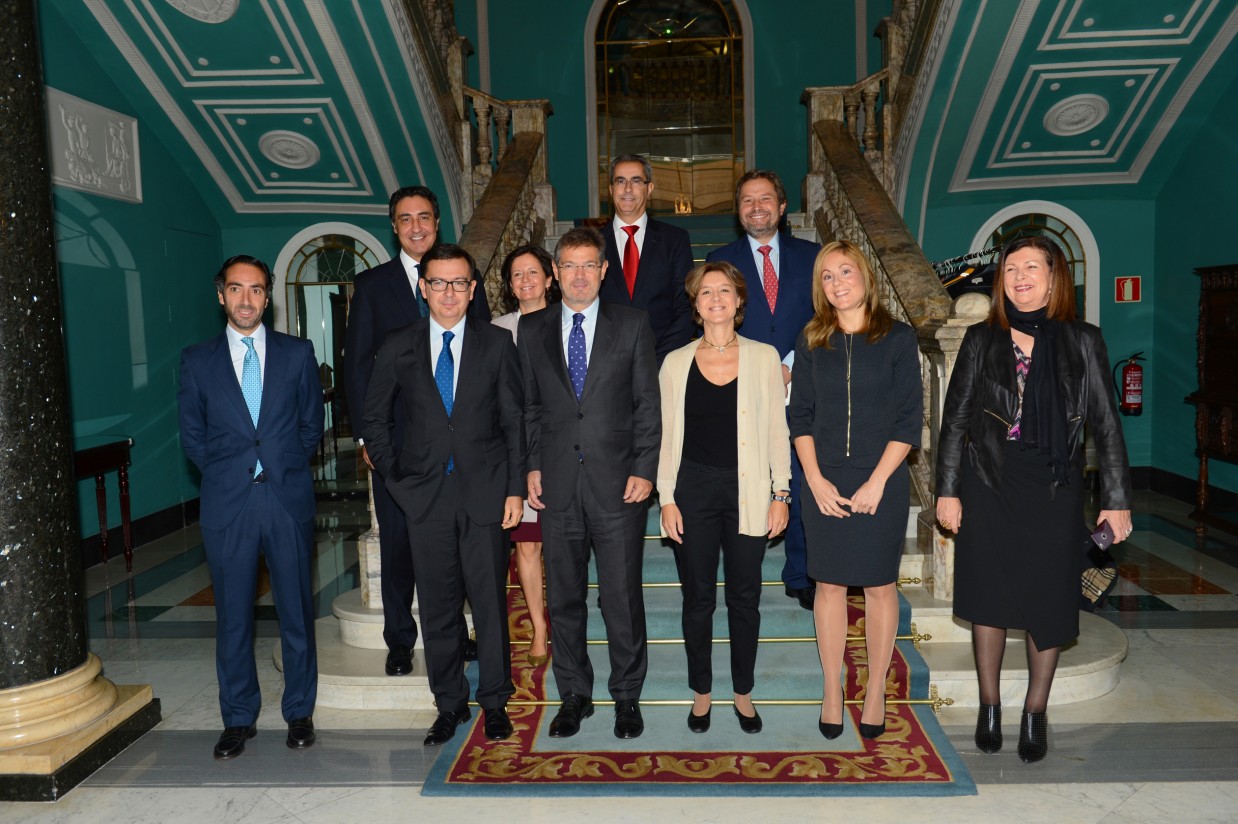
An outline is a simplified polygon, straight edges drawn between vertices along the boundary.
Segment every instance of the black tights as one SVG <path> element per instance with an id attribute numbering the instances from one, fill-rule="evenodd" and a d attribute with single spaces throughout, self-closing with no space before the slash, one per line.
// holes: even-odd
<path id="1" fill-rule="evenodd" d="M 973 628 L 973 647 L 978 677 L 980 704 L 997 705 L 1001 704 L 1000 683 L 1001 668 L 1007 637 L 1007 629 L 976 624 Z M 1060 646 L 1039 650 L 1029 633 L 1026 642 L 1029 677 L 1023 710 L 1040 714 L 1045 712 L 1060 652 Z"/>

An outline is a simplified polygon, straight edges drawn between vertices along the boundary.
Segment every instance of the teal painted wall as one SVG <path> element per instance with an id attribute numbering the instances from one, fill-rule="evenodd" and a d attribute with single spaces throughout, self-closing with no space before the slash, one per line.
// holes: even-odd
<path id="1" fill-rule="evenodd" d="M 1196 369 L 1199 283 L 1192 270 L 1197 267 L 1238 263 L 1238 245 L 1234 239 L 1234 218 L 1238 213 L 1238 191 L 1234 171 L 1238 166 L 1238 79 L 1218 97 L 1217 105 L 1193 142 L 1186 148 L 1156 200 L 1154 286 L 1157 306 L 1154 330 L 1158 368 L 1149 372 L 1152 410 L 1156 427 L 1152 461 L 1156 466 L 1193 479 L 1199 465 L 1194 453 L 1194 407 L 1183 403 L 1183 397 L 1198 388 Z M 1208 468 L 1212 486 L 1238 492 L 1238 465 L 1212 460 Z"/>
<path id="2" fill-rule="evenodd" d="M 748 2 L 754 30 L 754 87 L 753 115 L 756 119 L 756 155 L 750 153 L 749 164 L 773 168 L 784 178 L 793 211 L 800 208 L 799 190 L 807 165 L 807 114 L 799 99 L 804 87 L 855 82 L 855 4 L 849 0 L 783 0 L 776 2 Z M 558 215 L 563 220 L 588 215 L 588 134 L 585 106 L 585 26 L 592 4 L 583 0 L 550 0 L 536 4 L 492 2 L 488 5 L 491 52 L 492 94 L 504 99 L 549 98 L 555 111 L 548 124 L 550 176 L 558 196 Z M 525 49 L 518 44 L 535 44 Z"/>
<path id="3" fill-rule="evenodd" d="M 179 447 L 175 397 L 180 348 L 219 331 L 223 320 L 209 283 L 220 259 L 220 231 L 214 215 L 152 130 L 139 124 L 143 202 L 135 204 L 59 187 L 54 192 L 72 418 L 76 434 L 119 433 L 134 438 L 130 476 L 134 519 L 197 497 L 197 478 Z M 130 115 L 135 108 L 88 54 L 67 49 L 45 49 L 45 83 L 86 100 Z M 50 3 L 40 4 L 43 42 L 76 42 L 75 36 Z M 98 533 L 93 480 L 78 484 L 83 536 Z M 115 475 L 108 479 L 110 525 L 120 523 Z"/>

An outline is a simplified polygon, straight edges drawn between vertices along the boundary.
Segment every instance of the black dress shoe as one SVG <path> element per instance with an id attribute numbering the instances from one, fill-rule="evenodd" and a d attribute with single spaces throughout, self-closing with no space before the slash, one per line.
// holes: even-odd
<path id="1" fill-rule="evenodd" d="M 462 646 L 462 656 L 465 661 L 476 661 L 478 658 L 478 648 L 475 638 L 470 637 L 465 640 Z"/>
<path id="2" fill-rule="evenodd" d="M 458 726 L 463 724 L 469 720 L 471 716 L 470 711 L 467 706 L 457 711 L 441 711 L 429 730 L 423 742 L 424 746 L 439 746 L 451 739 L 454 735 Z"/>
<path id="3" fill-rule="evenodd" d="M 828 723 L 819 721 L 819 730 L 822 736 L 830 741 L 838 738 L 842 735 L 844 728 L 843 723 Z"/>
<path id="4" fill-rule="evenodd" d="M 1024 711 L 1022 715 L 1020 727 L 1020 738 L 1018 746 L 1019 757 L 1026 763 L 1033 763 L 1041 760 L 1047 755 L 1047 714 L 1043 712 L 1035 713 Z"/>
<path id="5" fill-rule="evenodd" d="M 581 721 L 592 716 L 594 712 L 594 706 L 591 698 L 570 694 L 564 698 L 555 717 L 550 724 L 549 733 L 551 737 L 561 738 L 570 737 L 579 732 Z"/>
<path id="6" fill-rule="evenodd" d="M 644 731 L 643 720 L 638 702 L 632 699 L 616 700 L 615 709 L 614 733 L 617 738 L 624 739 L 631 739 L 639 737 Z"/>
<path id="7" fill-rule="evenodd" d="M 412 659 L 412 649 L 405 647 L 398 647 L 390 650 L 387 656 L 385 667 L 385 671 L 388 676 L 395 676 L 406 675 L 412 672 L 413 668 Z"/>
<path id="8" fill-rule="evenodd" d="M 244 752 L 246 741 L 256 736 L 256 724 L 245 726 L 227 727 L 223 732 L 214 748 L 214 758 L 219 759 L 229 759 L 238 756 Z"/>
<path id="9" fill-rule="evenodd" d="M 885 723 L 878 725 L 872 725 L 861 722 L 859 725 L 859 730 L 862 737 L 868 740 L 874 740 L 880 737 L 885 733 L 886 727 Z"/>
<path id="10" fill-rule="evenodd" d="M 288 722 L 288 732 L 286 743 L 289 748 L 298 749 L 306 749 L 315 743 L 316 735 L 311 717 L 304 718 L 294 719 Z"/>
<path id="11" fill-rule="evenodd" d="M 513 734 L 513 726 L 504 706 L 492 709 L 483 709 L 484 721 L 484 733 L 489 740 L 496 741 L 507 739 Z"/>
<path id="12" fill-rule="evenodd" d="M 749 717 L 742 714 L 737 707 L 732 706 L 739 723 L 739 727 L 744 733 L 753 734 L 760 733 L 763 728 L 763 722 L 755 708 L 753 716 Z"/>
<path id="13" fill-rule="evenodd" d="M 705 714 L 699 716 L 693 713 L 692 709 L 690 708 L 687 724 L 688 729 L 694 733 L 704 733 L 708 731 L 710 727 L 712 706 Z"/>
<path id="14" fill-rule="evenodd" d="M 785 593 L 787 597 L 797 599 L 801 607 L 807 610 L 812 611 L 814 607 L 815 591 L 815 586 L 810 586 L 802 588 L 793 588 L 789 586 L 785 586 Z"/>
<path id="15" fill-rule="evenodd" d="M 991 705 L 981 704 L 979 708 L 975 732 L 975 742 L 978 749 L 985 753 L 992 754 L 1000 751 L 1003 744 L 1003 738 L 1001 728 L 1002 709 L 1000 705 Z"/>

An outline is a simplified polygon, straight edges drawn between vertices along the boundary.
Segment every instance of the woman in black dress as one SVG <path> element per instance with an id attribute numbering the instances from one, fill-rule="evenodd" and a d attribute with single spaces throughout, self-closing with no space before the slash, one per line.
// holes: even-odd
<path id="1" fill-rule="evenodd" d="M 865 631 L 869 672 L 859 727 L 864 738 L 878 738 L 885 730 L 885 681 L 895 642 L 899 611 L 896 583 L 910 504 L 910 480 L 905 458 L 918 446 L 924 419 L 919 356 L 914 330 L 893 319 L 881 303 L 873 270 L 856 245 L 838 240 L 822 248 L 814 264 L 813 301 L 815 312 L 797 343 L 790 409 L 790 430 L 812 500 L 801 509 L 808 547 L 808 573 L 816 582 L 814 618 L 824 680 L 823 703 L 818 729 L 828 740 L 843 733 L 843 697 L 840 680 L 848 624 L 846 598 L 848 586 L 864 587 Z"/>
<path id="2" fill-rule="evenodd" d="M 1047 704 L 1061 646 L 1078 636 L 1078 606 L 1085 539 L 1082 435 L 1085 422 L 1096 446 L 1100 463 L 1101 509 L 1096 523 L 1108 520 L 1118 544 L 1131 534 L 1131 483 L 1123 435 L 1110 382 L 1106 349 L 1099 328 L 1076 319 L 1073 280 L 1061 248 L 1045 237 L 1025 237 L 1004 248 L 996 271 L 991 309 L 986 322 L 972 326 L 965 335 L 947 392 L 937 457 L 937 516 L 942 527 L 956 533 L 954 615 L 972 623 L 980 704 L 975 743 L 985 753 L 1002 748 L 1000 675 L 1008 628 L 1026 629 L 1029 677 L 1020 728 L 1019 755 L 1026 762 L 1040 761 L 1047 752 Z"/>

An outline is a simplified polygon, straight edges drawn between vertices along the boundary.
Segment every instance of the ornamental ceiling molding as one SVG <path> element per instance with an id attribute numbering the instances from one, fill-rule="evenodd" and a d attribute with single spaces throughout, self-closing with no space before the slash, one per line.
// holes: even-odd
<path id="1" fill-rule="evenodd" d="M 338 147 L 338 162 L 347 172 L 337 170 L 346 185 L 301 180 L 280 182 L 279 178 L 254 176 L 255 162 L 203 111 L 202 101 L 190 101 L 212 134 L 220 141 L 220 153 L 233 163 L 233 173 L 249 185 L 249 194 L 243 194 L 200 129 L 108 5 L 108 0 L 81 0 L 217 186 L 233 211 L 239 214 L 321 212 L 344 214 L 386 214 L 386 202 L 373 202 L 374 192 L 361 171 L 361 164 L 337 112 L 323 122 L 335 121 L 333 147 Z M 268 20 L 287 20 L 290 32 L 275 39 L 285 47 L 285 55 L 301 54 L 290 67 L 256 70 L 251 76 L 231 70 L 204 77 L 178 71 L 177 65 L 184 53 L 169 49 L 170 36 L 160 40 L 166 29 L 151 22 L 159 17 L 151 0 L 126 0 L 126 7 L 136 16 L 142 31 L 174 77 L 187 92 L 197 87 L 258 86 L 322 86 L 322 79 L 299 32 L 292 24 L 283 0 L 257 0 Z M 372 124 L 367 132 L 364 118 L 359 114 L 369 145 L 381 174 L 391 169 Z M 242 101 L 205 101 L 208 106 L 227 102 L 252 108 L 261 113 L 266 108 L 299 104 L 304 101 L 246 99 Z M 264 195 L 310 195 L 313 199 L 274 202 L 250 199 Z M 350 77 L 355 88 L 357 83 L 349 66 L 348 78 L 340 77 L 346 88 Z M 193 5 L 203 9 L 210 4 L 204 0 Z M 369 196 L 370 202 L 357 202 L 362 196 Z"/>
<path id="2" fill-rule="evenodd" d="M 1014 102 L 982 170 L 975 163 L 1003 92 L 1007 88 L 1041 0 L 1022 0 L 969 129 L 949 187 L 950 193 L 1041 186 L 1071 186 L 1137 183 L 1197 88 L 1226 50 L 1238 30 L 1238 4 L 1233 9 L 1159 113 L 1154 108 L 1168 92 L 1169 80 L 1182 74 L 1181 56 L 1170 56 L 1169 51 L 1143 60 L 1086 61 L 1032 64 L 1024 71 Z M 1020 133 L 1030 121 L 1038 94 L 1055 91 L 1052 84 L 1085 77 L 1097 83 L 1124 75 L 1120 89 L 1132 90 L 1120 117 L 1112 110 L 1103 118 L 1085 119 L 1082 124 L 1097 132 L 1084 149 L 1078 146 L 1057 150 L 1037 146 Z M 1178 0 L 1182 15 L 1165 15 L 1165 37 L 1147 28 L 1124 32 L 1087 32 L 1091 39 L 1077 38 L 1062 46 L 1063 40 L 1087 20 L 1077 19 L 1087 0 L 1059 0 L 1051 25 L 1039 45 L 1056 49 L 1094 47 L 1099 41 L 1112 45 L 1150 47 L 1192 44 L 1218 4 L 1217 0 Z M 1146 118 L 1156 119 L 1126 169 L 1115 169 Z M 1074 167 L 1070 171 L 979 176 L 983 172 L 1005 172 L 1020 168 L 1033 169 L 1050 165 Z M 1087 92 L 1103 98 L 1115 110 L 1114 95 L 1093 91 Z M 1064 112 L 1060 101 L 1047 107 L 1051 111 Z M 1113 131 L 1102 136 L 1105 120 Z"/>
<path id="3" fill-rule="evenodd" d="M 1090 49 L 1119 47 L 1188 45 L 1194 41 L 1209 16 L 1221 0 L 1159 0 L 1156 4 L 1148 3 L 1143 8 L 1159 18 L 1146 28 L 1108 30 L 1095 28 L 1096 19 L 1088 16 L 1088 0 L 1061 0 L 1038 47 L 1039 51 L 1086 48 Z"/>

